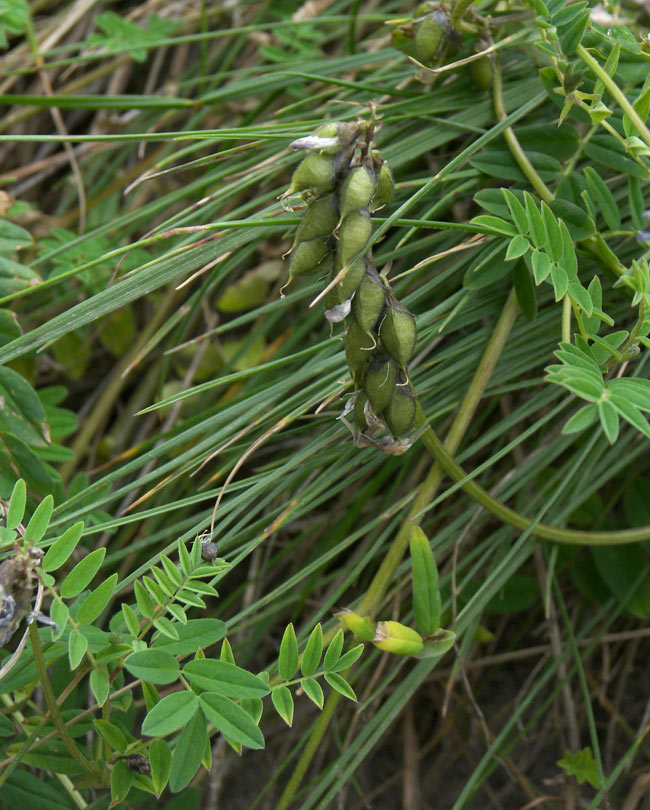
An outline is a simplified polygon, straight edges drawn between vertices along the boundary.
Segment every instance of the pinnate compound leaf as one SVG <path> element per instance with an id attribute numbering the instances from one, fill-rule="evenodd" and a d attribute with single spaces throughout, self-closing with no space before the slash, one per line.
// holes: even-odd
<path id="1" fill-rule="evenodd" d="M 149 761 L 151 769 L 151 776 L 154 788 L 158 796 L 162 793 L 169 780 L 171 765 L 171 752 L 169 746 L 165 740 L 157 738 L 152 740 L 149 749 Z"/>
<path id="2" fill-rule="evenodd" d="M 319 709 L 322 709 L 324 704 L 324 698 L 323 691 L 318 681 L 312 678 L 303 678 L 300 683 L 305 693 Z"/>
<path id="3" fill-rule="evenodd" d="M 121 729 L 115 725 L 103 719 L 98 718 L 93 720 L 94 725 L 99 733 L 109 744 L 113 748 L 120 753 L 125 753 L 127 746 L 127 741 L 125 736 Z"/>
<path id="4" fill-rule="evenodd" d="M 78 667 L 82 660 L 88 647 L 88 640 L 83 634 L 72 631 L 68 637 L 68 656 L 71 670 L 74 670 Z"/>
<path id="5" fill-rule="evenodd" d="M 137 678 L 156 684 L 167 684 L 172 683 L 178 679 L 179 671 L 178 661 L 170 653 L 154 649 L 147 649 L 133 653 L 126 658 L 124 664 L 127 670 Z"/>
<path id="6" fill-rule="evenodd" d="M 127 796 L 131 787 L 133 779 L 133 773 L 124 760 L 117 760 L 114 764 L 111 773 L 111 798 L 113 805 L 122 802 Z"/>
<path id="7" fill-rule="evenodd" d="M 95 576 L 103 561 L 106 551 L 104 546 L 93 551 L 81 560 L 68 574 L 61 585 L 60 591 L 62 598 L 71 598 L 81 593 Z"/>
<path id="8" fill-rule="evenodd" d="M 24 538 L 25 542 L 32 541 L 36 544 L 41 540 L 47 529 L 53 510 L 53 499 L 52 495 L 47 495 L 38 506 L 34 512 L 26 528 Z"/>
<path id="9" fill-rule="evenodd" d="M 533 243 L 536 248 L 542 248 L 545 241 L 545 231 L 542 216 L 537 207 L 535 200 L 528 192 L 524 192 L 525 204 L 525 209 L 528 227 L 529 232 Z"/>
<path id="10" fill-rule="evenodd" d="M 631 404 L 625 397 L 615 393 L 612 393 L 609 400 L 620 416 L 643 434 L 646 438 L 650 438 L 650 426 L 647 421 L 642 415 L 635 405 Z"/>
<path id="11" fill-rule="evenodd" d="M 345 697 L 356 702 L 357 699 L 353 689 L 350 685 L 340 674 L 332 672 L 326 672 L 324 676 L 327 683 L 336 691 Z"/>
<path id="12" fill-rule="evenodd" d="M 60 567 L 67 561 L 79 542 L 84 526 L 83 520 L 69 527 L 50 547 L 43 558 L 42 565 L 42 570 L 48 572 L 56 570 Z"/>
<path id="13" fill-rule="evenodd" d="M 107 671 L 104 669 L 93 669 L 90 674 L 90 678 L 89 678 L 91 690 L 96 701 L 99 706 L 103 706 L 108 696 L 109 690 L 109 680 Z"/>
<path id="14" fill-rule="evenodd" d="M 26 484 L 24 479 L 20 479 L 15 483 L 7 510 L 5 523 L 5 527 L 10 530 L 16 529 L 23 519 L 26 502 Z"/>
<path id="15" fill-rule="evenodd" d="M 317 670 L 321 657 L 323 649 L 323 638 L 322 627 L 319 622 L 314 628 L 311 633 L 304 651 L 301 664 L 301 671 L 304 676 L 310 676 Z"/>
<path id="16" fill-rule="evenodd" d="M 264 749 L 264 738 L 257 725 L 246 711 L 232 700 L 224 696 L 212 693 L 203 693 L 198 699 L 206 719 L 210 722 L 222 733 L 231 740 L 235 742 L 253 749 Z"/>
<path id="17" fill-rule="evenodd" d="M 115 589 L 118 579 L 118 574 L 114 573 L 90 593 L 85 599 L 81 605 L 77 614 L 76 621 L 81 624 L 92 624 L 95 620 L 102 612 L 110 600 Z"/>
<path id="18" fill-rule="evenodd" d="M 564 426 L 562 432 L 566 434 L 574 433 L 584 430 L 592 424 L 598 413 L 597 406 L 592 403 L 582 407 L 574 414 L 569 419 Z"/>
<path id="19" fill-rule="evenodd" d="M 498 217 L 487 215 L 479 215 L 471 220 L 470 224 L 484 228 L 488 228 L 492 232 L 501 235 L 513 237 L 517 235 L 517 230 L 512 224 Z"/>
<path id="20" fill-rule="evenodd" d="M 601 213 L 608 227 L 613 230 L 619 229 L 621 225 L 620 211 L 609 188 L 598 173 L 591 166 L 587 166 L 584 171 L 585 178 L 587 182 L 589 191 L 596 205 L 597 210 Z"/>
<path id="21" fill-rule="evenodd" d="M 528 233 L 528 218 L 524 209 L 524 208 L 517 198 L 510 190 L 503 188 L 502 192 L 505 198 L 510 214 L 519 233 L 524 236 Z"/>
<path id="22" fill-rule="evenodd" d="M 161 699 L 148 713 L 142 725 L 142 732 L 149 736 L 164 736 L 176 730 L 190 721 L 199 708 L 199 697 L 193 692 L 188 690 L 176 692 Z"/>
<path id="23" fill-rule="evenodd" d="M 534 285 L 529 270 L 524 261 L 519 261 L 514 266 L 512 272 L 513 283 L 517 297 L 518 303 L 525 317 L 530 321 L 535 320 L 537 312 L 537 304 Z"/>
<path id="24" fill-rule="evenodd" d="M 285 629 L 281 643 L 278 661 L 278 670 L 281 677 L 285 680 L 291 680 L 298 669 L 299 658 L 297 641 L 293 624 L 289 624 Z"/>
<path id="25" fill-rule="evenodd" d="M 343 654 L 329 669 L 328 672 L 337 672 L 345 670 L 357 661 L 363 652 L 364 646 L 363 644 L 359 644 Z"/>
<path id="26" fill-rule="evenodd" d="M 176 624 L 175 624 L 169 619 L 163 616 L 153 620 L 153 624 L 156 629 L 165 636 L 173 640 L 179 640 L 179 635 Z"/>
<path id="27" fill-rule="evenodd" d="M 505 257 L 506 261 L 511 261 L 524 255 L 530 247 L 530 244 L 527 238 L 521 235 L 516 235 L 511 240 L 508 246 Z"/>
<path id="28" fill-rule="evenodd" d="M 560 301 L 564 296 L 568 290 L 569 280 L 567 273 L 563 267 L 555 264 L 551 266 L 551 280 L 554 288 L 555 298 L 556 301 Z"/>
<path id="29" fill-rule="evenodd" d="M 169 787 L 172 792 L 177 793 L 186 787 L 199 769 L 208 740 L 206 722 L 204 716 L 201 712 L 196 712 L 192 718 L 187 722 L 174 746 L 172 755 L 169 779 Z"/>
<path id="30" fill-rule="evenodd" d="M 189 682 L 201 689 L 228 697 L 240 699 L 247 698 L 261 698 L 269 693 L 269 687 L 265 681 L 248 671 L 226 661 L 205 658 L 190 661 L 183 667 L 183 674 Z"/>
<path id="31" fill-rule="evenodd" d="M 327 670 L 334 666 L 340 657 L 344 640 L 344 634 L 341 628 L 339 629 L 328 646 L 323 662 L 323 669 Z"/>
<path id="32" fill-rule="evenodd" d="M 176 628 L 179 636 L 178 640 L 162 637 L 155 640 L 152 645 L 152 649 L 163 650 L 173 655 L 189 655 L 195 653 L 198 648 L 205 649 L 224 638 L 226 631 L 226 624 L 221 620 L 209 618 L 201 618 L 197 619 L 191 619 L 184 625 L 177 625 Z"/>
<path id="33" fill-rule="evenodd" d="M 279 686 L 271 692 L 272 703 L 277 712 L 288 726 L 292 726 L 294 710 L 294 702 L 290 690 L 285 686 Z"/>
<path id="34" fill-rule="evenodd" d="M 602 400 L 597 403 L 598 407 L 598 412 L 602 427 L 610 444 L 614 444 L 618 437 L 620 425 L 618 413 L 609 400 Z"/>
<path id="35" fill-rule="evenodd" d="M 547 278 L 551 271 L 552 265 L 550 260 L 547 254 L 539 251 L 533 251 L 531 258 L 531 264 L 533 271 L 535 282 L 538 286 Z"/>

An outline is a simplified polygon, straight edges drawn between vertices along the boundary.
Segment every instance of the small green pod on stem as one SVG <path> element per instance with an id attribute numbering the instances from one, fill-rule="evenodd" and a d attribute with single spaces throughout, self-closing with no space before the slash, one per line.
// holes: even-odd
<path id="1" fill-rule="evenodd" d="M 372 360 L 373 352 L 377 345 L 375 336 L 362 331 L 354 318 L 352 318 L 347 329 L 345 340 L 345 345 L 346 359 L 351 376 L 357 387 L 361 387 L 366 371 Z"/>
<path id="2" fill-rule="evenodd" d="M 311 202 L 305 210 L 295 235 L 294 244 L 320 237 L 326 237 L 332 234 L 338 222 L 337 202 L 335 195 L 328 195 Z"/>
<path id="3" fill-rule="evenodd" d="M 422 63 L 428 66 L 434 62 L 440 48 L 444 32 L 444 30 L 439 21 L 432 15 L 428 15 L 420 22 L 417 25 L 414 41 L 415 52 L 418 60 Z"/>
<path id="4" fill-rule="evenodd" d="M 315 194 L 322 194 L 333 190 L 336 176 L 335 163 L 335 157 L 313 153 L 306 156 L 293 173 L 290 186 L 286 196 L 302 191 L 311 191 Z"/>
<path id="5" fill-rule="evenodd" d="M 340 194 L 340 219 L 353 212 L 360 211 L 368 206 L 375 193 L 377 187 L 373 170 L 364 166 L 357 166 L 350 169 L 341 187 Z"/>
<path id="6" fill-rule="evenodd" d="M 416 401 L 412 394 L 402 386 L 397 385 L 395 388 L 393 395 L 384 410 L 382 415 L 391 432 L 395 438 L 399 438 L 403 435 L 411 430 L 414 422 L 416 411 Z"/>
<path id="7" fill-rule="evenodd" d="M 388 308 L 379 328 L 379 335 L 382 345 L 401 368 L 405 369 L 413 354 L 416 341 L 416 324 L 413 315 L 399 302 L 391 294 Z"/>
<path id="8" fill-rule="evenodd" d="M 318 238 L 299 242 L 292 251 L 289 269 L 289 282 L 298 276 L 307 275 L 326 269 L 326 259 L 331 258 L 331 253 L 326 239 L 322 238 Z"/>
<path id="9" fill-rule="evenodd" d="M 413 656 L 417 656 L 422 652 L 424 645 L 424 640 L 415 630 L 395 621 L 381 621 L 377 623 L 375 636 L 373 640 L 374 645 L 380 649 L 395 654 Z"/>
<path id="10" fill-rule="evenodd" d="M 371 210 L 376 210 L 384 206 L 391 201 L 394 195 L 395 187 L 393 176 L 387 161 L 383 161 L 377 174 L 377 183 L 376 192 L 372 200 Z"/>
<path id="11" fill-rule="evenodd" d="M 388 405 L 394 392 L 396 380 L 396 372 L 395 365 L 389 358 L 376 360 L 371 364 L 366 372 L 364 380 L 364 388 L 373 409 L 376 413 L 382 412 Z"/>
<path id="12" fill-rule="evenodd" d="M 368 212 L 364 210 L 353 212 L 344 217 L 340 224 L 337 236 L 338 240 L 337 259 L 341 267 L 359 255 L 365 248 L 372 232 L 372 226 Z"/>
<path id="13" fill-rule="evenodd" d="M 382 279 L 370 262 L 367 262 L 364 275 L 356 290 L 352 303 L 352 313 L 360 328 L 367 333 L 374 329 L 379 319 L 385 303 L 386 288 Z"/>

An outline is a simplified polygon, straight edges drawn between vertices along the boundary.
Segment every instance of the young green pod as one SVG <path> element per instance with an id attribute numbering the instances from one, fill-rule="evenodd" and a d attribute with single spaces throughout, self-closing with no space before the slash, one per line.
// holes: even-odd
<path id="1" fill-rule="evenodd" d="M 372 359 L 372 351 L 376 346 L 376 342 L 375 337 L 362 331 L 354 319 L 352 317 L 346 335 L 345 345 L 346 359 L 351 376 L 357 387 L 361 387 L 366 371 Z"/>
<path id="2" fill-rule="evenodd" d="M 485 56 L 468 63 L 465 67 L 470 78 L 477 88 L 483 91 L 487 91 L 491 88 L 493 81 L 493 67 L 492 62 L 489 56 Z"/>
<path id="3" fill-rule="evenodd" d="M 376 360 L 370 365 L 366 372 L 364 380 L 364 388 L 373 409 L 376 413 L 382 412 L 388 405 L 395 389 L 396 375 L 396 370 L 392 361 L 388 359 L 383 360 Z"/>
<path id="4" fill-rule="evenodd" d="M 392 200 L 395 188 L 393 176 L 387 161 L 383 161 L 379 170 L 377 177 L 377 185 L 376 192 L 372 200 L 371 208 L 373 211 L 382 207 Z"/>
<path id="5" fill-rule="evenodd" d="M 341 222 L 338 232 L 338 246 L 337 259 L 341 267 L 353 259 L 364 250 L 372 232 L 372 226 L 367 209 L 350 213 Z"/>
<path id="6" fill-rule="evenodd" d="M 352 312 L 359 326 L 364 332 L 368 333 L 375 328 L 385 303 L 385 286 L 380 276 L 372 266 L 368 265 L 361 281 L 356 290 L 352 303 Z"/>
<path id="7" fill-rule="evenodd" d="M 332 255 L 327 242 L 323 237 L 306 241 L 303 241 L 296 245 L 291 254 L 291 258 L 289 268 L 289 281 L 293 280 L 296 276 L 308 275 L 325 269 L 325 260 Z"/>
<path id="8" fill-rule="evenodd" d="M 347 265 L 345 273 L 333 288 L 326 293 L 325 300 L 326 308 L 329 309 L 336 305 L 352 297 L 364 277 L 366 264 L 365 259 L 361 257 Z M 342 267 L 337 262 L 338 270 Z M 337 268 L 335 268 L 335 276 L 337 273 Z"/>
<path id="9" fill-rule="evenodd" d="M 358 166 L 351 169 L 348 173 L 342 185 L 340 193 L 340 215 L 341 219 L 353 212 L 359 211 L 367 207 L 375 194 L 376 185 L 374 173 L 365 166 Z"/>
<path id="10" fill-rule="evenodd" d="M 405 26 L 400 26 L 393 29 L 391 33 L 391 44 L 393 47 L 409 56 L 416 57 L 412 28 L 408 28 Z"/>
<path id="11" fill-rule="evenodd" d="M 360 391 L 356 396 L 354 404 L 353 413 L 354 423 L 357 429 L 361 432 L 365 432 L 368 427 L 365 414 L 365 407 L 368 402 L 367 396 L 364 392 Z"/>
<path id="12" fill-rule="evenodd" d="M 391 432 L 395 438 L 399 438 L 404 434 L 411 430 L 415 418 L 416 408 L 416 403 L 414 397 L 406 390 L 403 387 L 397 386 L 394 391 L 393 395 L 383 411 L 383 417 Z"/>
<path id="13" fill-rule="evenodd" d="M 376 631 L 373 641 L 374 645 L 380 649 L 395 654 L 410 656 L 416 656 L 421 653 L 424 645 L 424 641 L 421 635 L 414 630 L 396 621 L 381 621 L 377 623 Z"/>
<path id="14" fill-rule="evenodd" d="M 312 190 L 320 194 L 330 191 L 334 188 L 335 180 L 335 166 L 334 157 L 313 153 L 306 156 L 293 173 L 288 194 L 306 190 Z"/>
<path id="15" fill-rule="evenodd" d="M 340 621 L 344 629 L 350 631 L 362 641 L 372 641 L 376 634 L 376 624 L 369 619 L 361 616 L 348 609 L 343 610 L 334 614 Z"/>
<path id="16" fill-rule="evenodd" d="M 401 304 L 393 298 L 390 303 L 385 316 L 380 324 L 379 335 L 383 346 L 403 370 L 412 357 L 416 341 L 416 326 L 414 316 Z"/>
<path id="17" fill-rule="evenodd" d="M 300 224 L 297 229 L 295 236 L 294 244 L 320 237 L 328 237 L 334 230 L 339 220 L 335 195 L 328 196 L 316 199 L 310 203 L 303 214 Z"/>
<path id="18" fill-rule="evenodd" d="M 417 59 L 423 64 L 428 65 L 433 63 L 439 51 L 444 31 L 438 20 L 431 16 L 426 16 L 417 26 L 414 43 Z"/>

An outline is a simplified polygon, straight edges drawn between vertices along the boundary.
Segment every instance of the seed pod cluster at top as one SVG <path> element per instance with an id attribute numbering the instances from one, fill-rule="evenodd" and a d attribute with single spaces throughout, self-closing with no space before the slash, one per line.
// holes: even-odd
<path id="1" fill-rule="evenodd" d="M 286 196 L 301 193 L 307 204 L 295 236 L 289 267 L 289 281 L 304 275 L 321 275 L 327 286 L 324 297 L 326 316 L 330 322 L 345 321 L 346 360 L 357 392 L 354 405 L 354 420 L 357 431 L 367 437 L 387 428 L 396 439 L 409 432 L 413 426 L 416 404 L 407 375 L 407 365 L 415 349 L 416 329 L 414 317 L 395 297 L 386 278 L 377 271 L 368 244 L 372 234 L 371 212 L 388 204 L 394 195 L 394 182 L 389 166 L 373 146 L 371 126 L 365 123 L 326 122 L 309 136 L 292 142 L 291 148 L 306 150 L 308 154 L 296 169 Z"/>

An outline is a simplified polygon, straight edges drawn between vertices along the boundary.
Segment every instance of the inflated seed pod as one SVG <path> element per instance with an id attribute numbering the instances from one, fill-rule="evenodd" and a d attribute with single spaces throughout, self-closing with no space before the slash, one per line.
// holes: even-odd
<path id="1" fill-rule="evenodd" d="M 366 208 L 375 194 L 376 188 L 375 176 L 373 171 L 364 166 L 356 166 L 349 171 L 341 187 L 340 194 L 340 219 L 353 212 Z"/>
<path id="2" fill-rule="evenodd" d="M 334 188 L 336 171 L 335 170 L 335 159 L 331 156 L 313 153 L 306 156 L 293 173 L 289 190 L 289 195 L 304 190 L 313 190 L 321 194 L 330 191 Z"/>
<path id="3" fill-rule="evenodd" d="M 339 227 L 337 257 L 341 267 L 354 258 L 365 248 L 372 231 L 372 226 L 367 209 L 350 213 L 343 219 Z"/>
<path id="4" fill-rule="evenodd" d="M 444 31 L 439 21 L 432 15 L 422 20 L 417 26 L 414 42 L 416 55 L 419 61 L 426 65 L 433 63 L 439 51 Z"/>
<path id="5" fill-rule="evenodd" d="M 327 195 L 310 203 L 303 215 L 295 236 L 294 244 L 320 237 L 327 237 L 333 232 L 338 222 L 337 202 L 335 195 Z"/>
<path id="6" fill-rule="evenodd" d="M 364 379 L 364 389 L 374 411 L 378 413 L 384 410 L 388 405 L 395 389 L 396 375 L 395 365 L 388 359 L 373 361 L 367 370 Z"/>
<path id="7" fill-rule="evenodd" d="M 493 82 L 493 69 L 492 62 L 489 56 L 484 56 L 466 65 L 466 69 L 469 76 L 476 87 L 483 91 L 489 90 Z"/>
<path id="8" fill-rule="evenodd" d="M 366 267 L 364 275 L 357 289 L 352 302 L 352 312 L 358 325 L 364 332 L 369 333 L 374 329 L 378 321 L 385 303 L 386 288 L 381 278 L 374 268 L 370 265 Z"/>
<path id="9" fill-rule="evenodd" d="M 412 357 L 416 341 L 416 326 L 414 316 L 400 303 L 396 299 L 392 298 L 379 328 L 379 336 L 383 346 L 400 367 L 404 369 Z"/>
<path id="10" fill-rule="evenodd" d="M 353 413 L 354 422 L 357 429 L 362 432 L 366 431 L 368 426 L 367 423 L 364 410 L 368 400 L 367 395 L 363 392 L 359 392 L 355 399 Z"/>
<path id="11" fill-rule="evenodd" d="M 306 275 L 327 269 L 325 266 L 326 259 L 331 258 L 331 253 L 326 239 L 322 238 L 318 238 L 298 243 L 292 252 L 289 268 L 289 279 L 291 282 L 295 277 Z"/>
<path id="12" fill-rule="evenodd" d="M 346 360 L 353 380 L 358 387 L 361 387 L 367 369 L 372 360 L 372 351 L 376 346 L 376 340 L 374 336 L 367 334 L 361 330 L 356 322 L 352 317 L 346 335 L 345 344 Z"/>
<path id="13" fill-rule="evenodd" d="M 416 411 L 416 403 L 414 397 L 406 390 L 403 387 L 397 386 L 388 404 L 385 408 L 382 415 L 390 430 L 395 438 L 399 438 L 404 434 L 410 431 L 413 425 Z"/>
<path id="14" fill-rule="evenodd" d="M 393 29 L 391 33 L 391 45 L 395 48 L 408 55 L 414 57 L 416 56 L 414 44 L 414 33 L 412 28 L 405 26 L 400 26 Z"/>
<path id="15" fill-rule="evenodd" d="M 377 623 L 375 636 L 372 641 L 379 649 L 396 654 L 416 656 L 422 652 L 424 644 L 422 636 L 414 630 L 396 621 L 381 621 Z"/>
<path id="16" fill-rule="evenodd" d="M 376 633 L 376 627 L 374 622 L 367 618 L 361 616 L 348 609 L 342 611 L 334 614 L 339 620 L 345 629 L 351 632 L 363 641 L 372 641 Z"/>
<path id="17" fill-rule="evenodd" d="M 393 176 L 387 161 L 383 161 L 377 175 L 377 183 L 376 192 L 372 200 L 371 210 L 375 210 L 382 207 L 392 200 L 395 188 Z"/>

